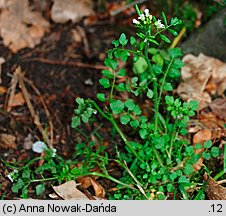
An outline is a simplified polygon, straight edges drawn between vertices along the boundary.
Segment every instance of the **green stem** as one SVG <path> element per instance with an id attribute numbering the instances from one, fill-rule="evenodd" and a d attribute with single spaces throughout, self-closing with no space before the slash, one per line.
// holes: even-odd
<path id="1" fill-rule="evenodd" d="M 153 37 L 157 37 L 156 36 L 169 28 L 173 26 L 174 25 L 170 25 L 165 28 L 157 32 Z"/>
<path id="2" fill-rule="evenodd" d="M 225 171 L 223 170 L 215 176 L 214 179 L 216 181 L 222 176 L 225 174 Z"/>
<path id="3" fill-rule="evenodd" d="M 115 71 L 112 72 L 114 72 L 114 76 L 111 88 L 110 95 L 110 102 L 113 98 L 113 94 L 115 85 L 116 77 Z"/>
<path id="4" fill-rule="evenodd" d="M 145 47 L 145 57 L 144 55 L 146 62 L 147 62 L 149 71 L 153 81 L 153 86 L 154 86 L 153 90 L 154 94 L 154 106 L 155 114 L 154 129 L 154 133 L 156 133 L 158 128 L 158 111 L 159 107 L 158 106 L 158 85 L 157 80 L 154 74 L 155 73 L 151 73 L 151 64 L 149 60 L 148 55 L 149 44 L 150 43 L 146 42 Z"/>
<path id="5" fill-rule="evenodd" d="M 113 117 L 111 120 L 111 122 L 116 130 L 119 134 L 124 142 L 130 150 L 135 156 L 135 157 L 141 161 L 141 162 L 145 162 L 144 161 L 137 153 L 130 144 L 123 133 L 118 126 Z"/>
<path id="6" fill-rule="evenodd" d="M 145 57 L 144 55 L 146 62 L 147 62 L 149 71 L 153 81 L 153 86 L 154 86 L 153 90 L 154 94 L 154 110 L 155 114 L 154 127 L 154 133 L 157 133 L 158 127 L 158 120 L 159 116 L 158 115 L 159 111 L 158 102 L 158 85 L 157 80 L 154 73 L 151 73 L 151 64 L 149 60 L 148 55 L 149 44 L 150 43 L 146 42 L 145 47 Z M 152 148 L 155 155 L 158 161 L 161 166 L 165 166 L 164 165 L 162 161 L 159 153 L 157 149 L 153 146 Z"/>
<path id="7" fill-rule="evenodd" d="M 96 103 L 95 101 L 90 100 L 90 101 L 101 115 L 105 118 L 110 122 L 111 122 L 113 126 L 116 130 L 124 142 L 133 154 L 142 162 L 144 162 L 144 161 L 137 153 L 132 147 L 128 141 L 127 140 L 125 136 L 118 126 L 116 122 L 112 116 L 110 117 L 106 115 Z"/>
<path id="8" fill-rule="evenodd" d="M 164 165 L 160 156 L 159 153 L 156 148 L 153 147 L 152 149 L 159 163 L 163 168 L 164 166 Z"/>
<path id="9" fill-rule="evenodd" d="M 160 88 L 160 91 L 158 101 L 158 108 L 161 100 L 161 99 L 164 87 L 168 73 L 171 66 L 173 62 L 174 58 L 172 58 L 170 62 L 164 75 L 162 84 Z"/>
<path id="10" fill-rule="evenodd" d="M 177 137 L 178 133 L 177 129 L 176 131 L 177 125 L 177 120 L 176 120 L 174 125 L 173 128 L 173 133 L 170 139 L 170 143 L 169 147 L 170 145 L 169 149 L 169 153 L 170 159 L 172 157 L 172 153 L 173 145 L 174 142 L 176 137 Z"/>
<path id="11" fill-rule="evenodd" d="M 96 176 L 97 176 L 108 179 L 116 183 L 124 186 L 131 189 L 136 190 L 138 190 L 132 186 L 122 182 L 109 175 L 102 174 L 97 172 L 86 172 L 88 173 L 83 173 L 80 175 L 76 177 L 91 175 Z M 52 178 L 35 179 L 30 181 L 32 183 L 41 182 L 55 180 L 59 179 L 56 177 L 50 177 Z"/>
<path id="12" fill-rule="evenodd" d="M 55 177 L 50 177 L 52 178 L 48 178 L 38 179 L 30 180 L 31 183 L 40 182 L 49 181 L 53 180 L 57 180 L 59 178 Z"/>
<path id="13" fill-rule="evenodd" d="M 88 172 L 86 173 L 82 173 L 81 176 L 91 175 L 100 177 L 108 179 L 116 183 L 124 186 L 131 189 L 136 190 L 138 190 L 132 186 L 122 182 L 109 175 L 101 174 L 103 173 L 93 172 Z"/>
<path id="14" fill-rule="evenodd" d="M 111 122 L 111 118 L 103 112 L 101 108 L 97 105 L 95 101 L 91 100 L 90 99 L 90 103 L 94 104 L 93 105 L 101 115 L 109 121 Z"/>

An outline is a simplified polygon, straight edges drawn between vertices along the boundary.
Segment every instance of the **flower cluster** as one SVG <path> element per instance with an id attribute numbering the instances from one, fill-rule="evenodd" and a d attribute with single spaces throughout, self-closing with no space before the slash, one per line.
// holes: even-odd
<path id="1" fill-rule="evenodd" d="M 140 14 L 139 18 L 138 16 L 138 21 L 137 19 L 133 19 L 133 23 L 138 26 L 144 24 L 144 25 L 151 24 L 152 22 L 152 18 L 154 17 L 150 14 L 149 9 L 145 9 L 144 12 L 145 13 Z M 165 24 L 162 24 L 160 19 L 158 19 L 158 20 L 154 22 L 154 26 L 155 25 L 157 29 L 166 27 L 163 25 Z"/>

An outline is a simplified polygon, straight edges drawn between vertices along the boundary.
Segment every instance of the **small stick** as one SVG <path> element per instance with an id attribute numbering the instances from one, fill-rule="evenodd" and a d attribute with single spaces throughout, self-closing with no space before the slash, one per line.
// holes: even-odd
<path id="1" fill-rule="evenodd" d="M 87 57 L 90 58 L 90 52 L 89 45 L 86 34 L 85 30 L 80 26 L 78 26 L 76 27 L 79 32 L 80 36 L 81 35 L 84 46 L 84 52 Z"/>
<path id="2" fill-rule="evenodd" d="M 105 66 L 101 65 L 87 64 L 80 62 L 68 62 L 52 60 L 48 59 L 40 58 L 29 58 L 31 59 L 23 60 L 23 62 L 35 61 L 47 64 L 55 65 L 70 66 L 75 67 L 88 68 L 100 70 L 109 69 Z"/>
<path id="3" fill-rule="evenodd" d="M 30 100 L 30 96 L 26 88 L 25 84 L 23 80 L 23 74 L 21 73 L 21 69 L 22 68 L 18 67 L 18 71 L 19 71 L 17 75 L 18 77 L 19 82 L 19 86 L 22 92 L 28 108 L 30 112 L 31 116 L 33 119 L 34 123 L 38 129 L 41 134 L 42 134 L 43 138 L 46 142 L 49 147 L 49 148 L 53 148 L 53 147 L 47 135 L 40 122 L 39 117 L 35 112 L 35 111 Z"/>
<path id="4" fill-rule="evenodd" d="M 14 98 L 14 96 L 16 92 L 16 87 L 18 83 L 18 75 L 20 71 L 19 68 L 16 68 L 16 69 L 11 80 L 11 84 L 10 89 L 9 87 L 7 94 L 9 95 L 6 111 L 9 112 L 10 112 L 12 108 L 10 105 L 10 103 L 11 105 Z"/>
<path id="5" fill-rule="evenodd" d="M 49 122 L 50 132 L 50 142 L 52 147 L 53 143 L 53 136 L 54 138 L 53 129 L 53 123 L 50 116 L 51 116 L 46 104 L 40 92 L 37 88 L 33 83 L 32 81 L 27 79 L 28 78 L 23 77 L 23 80 L 30 85 L 37 95 L 38 95 L 41 102 L 43 106 L 47 117 Z"/>
<path id="6" fill-rule="evenodd" d="M 149 0 L 136 0 L 138 1 L 131 2 L 125 5 L 124 5 L 118 9 L 111 11 L 110 12 L 111 17 L 112 16 L 116 16 L 118 14 L 131 7 L 137 4 L 139 4 L 147 1 Z"/>
<path id="7" fill-rule="evenodd" d="M 220 185 L 226 183 L 226 179 L 222 180 L 220 180 L 216 182 Z"/>
<path id="8" fill-rule="evenodd" d="M 170 47 L 171 48 L 175 48 L 181 40 L 186 31 L 186 27 L 183 27 L 177 37 L 175 38 L 174 39 Z"/>

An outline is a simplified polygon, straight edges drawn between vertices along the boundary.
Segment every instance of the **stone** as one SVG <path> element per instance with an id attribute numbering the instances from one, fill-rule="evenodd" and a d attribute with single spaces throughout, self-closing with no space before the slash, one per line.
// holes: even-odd
<path id="1" fill-rule="evenodd" d="M 210 19 L 210 21 L 193 33 L 191 35 L 186 41 L 181 44 L 181 48 L 182 48 L 184 54 L 191 54 L 198 55 L 199 53 L 203 53 L 206 55 L 217 58 L 225 62 L 226 62 L 226 6 Z"/>

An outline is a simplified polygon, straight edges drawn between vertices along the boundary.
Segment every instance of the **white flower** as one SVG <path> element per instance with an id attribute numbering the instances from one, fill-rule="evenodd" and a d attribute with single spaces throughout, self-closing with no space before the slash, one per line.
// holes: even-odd
<path id="1" fill-rule="evenodd" d="M 18 173 L 18 170 L 14 169 L 13 171 L 9 173 L 6 177 L 12 182 L 15 180 L 13 178 L 15 173 Z"/>
<path id="2" fill-rule="evenodd" d="M 57 149 L 53 148 L 52 151 L 52 157 L 55 157 L 56 155 Z"/>
<path id="3" fill-rule="evenodd" d="M 165 27 L 164 24 L 162 24 L 160 19 L 159 19 L 155 22 L 155 26 L 158 28 L 164 28 Z"/>
<path id="4" fill-rule="evenodd" d="M 97 110 L 94 110 L 93 113 L 95 116 L 97 114 Z"/>
<path id="5" fill-rule="evenodd" d="M 149 15 L 149 19 L 151 22 L 152 18 L 152 15 Z"/>
<path id="6" fill-rule="evenodd" d="M 145 16 L 146 15 L 142 14 L 137 18 L 140 19 L 142 21 L 146 20 L 145 19 Z"/>
<path id="7" fill-rule="evenodd" d="M 13 181 L 12 175 L 13 177 L 12 173 L 9 173 L 7 176 L 8 180 L 9 179 L 12 183 Z"/>
<path id="8" fill-rule="evenodd" d="M 150 15 L 149 10 L 150 9 L 145 9 L 144 12 L 146 17 L 148 17 Z"/>
<path id="9" fill-rule="evenodd" d="M 37 142 L 33 143 L 32 148 L 33 151 L 37 153 L 42 153 L 47 147 L 45 143 L 41 141 L 35 141 Z"/>
<path id="10" fill-rule="evenodd" d="M 133 23 L 137 25 L 141 24 L 140 23 L 138 20 L 134 19 L 133 18 Z"/>

